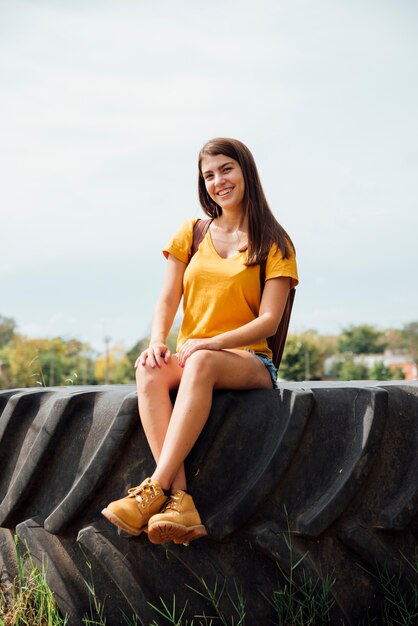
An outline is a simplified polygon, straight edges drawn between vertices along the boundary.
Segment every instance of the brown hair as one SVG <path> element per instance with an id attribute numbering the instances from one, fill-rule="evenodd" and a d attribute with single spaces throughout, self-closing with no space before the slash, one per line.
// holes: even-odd
<path id="1" fill-rule="evenodd" d="M 212 218 L 219 217 L 222 213 L 222 208 L 212 200 L 207 192 L 204 178 L 201 169 L 202 158 L 207 155 L 215 156 L 221 154 L 233 159 L 239 163 L 243 174 L 245 186 L 244 199 L 245 210 L 248 218 L 248 254 L 247 265 L 259 264 L 267 258 L 270 248 L 274 244 L 280 249 L 284 258 L 288 258 L 294 250 L 293 244 L 288 234 L 275 218 L 267 202 L 261 183 L 253 156 L 248 148 L 241 142 L 235 139 L 227 138 L 216 138 L 209 141 L 204 145 L 199 154 L 199 178 L 198 183 L 199 199 L 204 212 Z"/>

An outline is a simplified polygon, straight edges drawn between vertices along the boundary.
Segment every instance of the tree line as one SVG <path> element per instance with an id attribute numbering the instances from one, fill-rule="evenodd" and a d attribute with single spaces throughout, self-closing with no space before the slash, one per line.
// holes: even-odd
<path id="1" fill-rule="evenodd" d="M 122 346 L 113 346 L 102 356 L 88 344 L 75 339 L 49 338 L 28 338 L 19 332 L 14 318 L 0 316 L 0 389 L 27 387 L 114 383 L 112 384 L 133 383 L 135 378 L 134 365 L 137 356 L 148 344 L 148 338 L 141 338 L 128 352 Z M 418 363 L 418 321 L 406 324 L 403 328 L 380 330 L 370 325 L 348 326 L 338 335 L 322 335 L 313 330 L 289 334 L 279 373 L 280 379 L 297 381 L 321 379 L 329 377 L 339 380 L 366 379 L 386 380 L 403 378 L 403 372 L 383 363 L 384 351 L 388 349 L 408 355 Z M 377 361 L 369 368 L 358 356 L 372 354 L 382 355 L 382 359 Z M 173 330 L 168 338 L 169 347 L 175 351 L 177 333 Z M 331 362 L 326 371 L 326 361 Z"/>
<path id="2" fill-rule="evenodd" d="M 385 350 L 390 350 L 393 354 L 404 355 L 405 360 L 410 359 L 418 364 L 418 321 L 408 323 L 399 329 L 390 329 L 380 330 L 374 326 L 366 324 L 346 327 L 339 335 L 320 335 L 314 330 L 296 334 L 289 334 L 279 372 L 280 377 L 285 380 L 293 380 L 297 381 L 330 378 L 338 380 L 362 380 L 366 379 L 377 380 L 399 380 L 404 378 L 403 371 L 398 367 L 384 365 Z M 370 355 L 378 355 L 372 366 L 368 366 L 366 357 Z M 326 369 L 327 360 L 329 365 Z"/>
<path id="3" fill-rule="evenodd" d="M 14 319 L 6 317 L 0 315 L 0 389 L 25 387 L 115 383 L 128 383 L 134 381 L 133 363 L 130 361 L 123 348 L 114 345 L 105 355 L 101 355 L 88 344 L 73 338 L 67 340 L 60 337 L 50 338 L 29 338 L 18 332 Z"/>

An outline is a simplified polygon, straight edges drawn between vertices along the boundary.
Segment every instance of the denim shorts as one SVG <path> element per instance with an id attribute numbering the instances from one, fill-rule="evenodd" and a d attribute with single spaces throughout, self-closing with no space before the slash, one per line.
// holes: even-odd
<path id="1" fill-rule="evenodd" d="M 261 360 L 267 369 L 271 377 L 272 382 L 274 390 L 275 389 L 279 389 L 279 387 L 277 379 L 277 369 L 274 364 L 272 360 L 272 359 L 261 353 L 259 353 L 255 352 L 254 354 Z"/>

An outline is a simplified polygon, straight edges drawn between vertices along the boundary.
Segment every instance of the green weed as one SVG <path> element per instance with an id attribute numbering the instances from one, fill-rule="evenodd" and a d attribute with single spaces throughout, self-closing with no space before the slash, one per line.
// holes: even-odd
<path id="1" fill-rule="evenodd" d="M 388 568 L 376 565 L 375 572 L 360 566 L 369 575 L 375 580 L 382 591 L 383 602 L 382 602 L 381 617 L 383 624 L 390 626 L 416 626 L 418 622 L 418 554 L 414 562 L 409 561 L 402 553 L 401 555 L 402 561 L 397 572 L 390 572 Z M 412 575 L 406 575 L 405 570 Z"/>
<path id="2" fill-rule="evenodd" d="M 321 577 L 314 580 L 303 571 L 303 562 L 307 556 L 307 552 L 295 561 L 291 541 L 290 529 L 282 534 L 289 552 L 289 571 L 285 571 L 279 566 L 280 573 L 284 582 L 278 589 L 274 590 L 271 597 L 267 597 L 262 591 L 261 594 L 274 610 L 277 621 L 273 623 L 278 626 L 288 625 L 295 626 L 325 626 L 330 624 L 330 612 L 334 602 L 331 592 L 332 587 L 335 582 L 335 578 L 328 576 Z M 296 571 L 300 566 L 301 570 L 296 576 Z"/>
<path id="3" fill-rule="evenodd" d="M 268 596 L 261 591 L 261 595 L 274 611 L 275 626 L 325 626 L 331 623 L 330 611 L 334 603 L 331 591 L 336 579 L 327 576 L 313 580 L 302 570 L 306 554 L 294 561 L 290 537 L 290 533 L 285 533 L 285 539 L 290 557 L 290 565 L 288 573 L 281 570 L 283 584 Z M 15 542 L 17 566 L 17 574 L 14 584 L 0 589 L 0 626 L 66 626 L 68 619 L 60 615 L 52 591 L 47 585 L 45 575 L 47 563 L 43 563 L 40 571 L 36 566 L 26 551 L 22 552 L 17 536 Z M 212 614 L 199 613 L 190 617 L 186 617 L 187 601 L 182 608 L 178 606 L 176 596 L 169 602 L 161 598 L 158 606 L 149 603 L 158 616 L 149 626 L 162 626 L 166 624 L 173 626 L 245 626 L 247 611 L 245 599 L 236 583 L 232 593 L 227 588 L 226 579 L 221 584 L 217 579 L 211 589 L 204 579 L 200 579 L 200 589 L 187 585 L 187 589 L 203 599 Z M 376 566 L 373 572 L 365 570 L 376 582 L 382 590 L 382 608 L 380 617 L 367 622 L 368 625 L 378 623 L 382 626 L 415 626 L 418 622 L 418 558 L 412 563 L 402 556 L 404 563 L 397 573 L 390 573 L 388 569 Z M 85 582 L 89 595 L 90 607 L 89 616 L 83 617 L 82 626 L 106 626 L 105 605 L 97 596 L 93 580 L 92 566 L 87 559 L 87 564 L 90 574 L 90 580 Z M 139 626 L 138 616 L 133 615 L 131 619 L 122 614 L 127 626 Z M 225 609 L 229 602 L 230 610 Z"/>
<path id="4" fill-rule="evenodd" d="M 11 588 L 0 589 L 0 626 L 65 626 L 67 620 L 62 618 L 59 612 L 52 592 L 47 584 L 44 573 L 45 567 L 40 571 L 30 558 L 23 558 L 18 540 L 16 536 L 15 543 L 18 571 L 18 575 Z"/>
<path id="5" fill-rule="evenodd" d="M 173 593 L 172 607 L 170 608 L 163 598 L 160 597 L 161 608 L 158 607 L 149 602 L 149 604 L 165 621 L 174 626 L 193 626 L 193 621 L 189 622 L 187 619 L 184 624 L 183 618 L 185 611 L 187 607 L 187 601 L 182 610 L 177 615 L 176 598 Z M 159 626 L 157 622 L 153 621 L 150 626 Z"/>
<path id="6" fill-rule="evenodd" d="M 226 585 L 226 579 L 220 587 L 216 578 L 214 585 L 214 589 L 210 589 L 205 580 L 201 577 L 201 581 L 202 590 L 196 589 L 188 585 L 189 589 L 210 603 L 215 611 L 215 616 L 196 616 L 210 621 L 205 621 L 203 626 L 210 626 L 214 620 L 218 623 L 220 622 L 224 626 L 244 626 L 245 622 L 246 608 L 246 603 L 244 598 L 235 581 L 234 580 L 235 590 L 235 598 L 227 591 L 227 596 L 233 608 L 235 615 L 226 616 L 222 605 L 222 601 L 225 595 Z"/>

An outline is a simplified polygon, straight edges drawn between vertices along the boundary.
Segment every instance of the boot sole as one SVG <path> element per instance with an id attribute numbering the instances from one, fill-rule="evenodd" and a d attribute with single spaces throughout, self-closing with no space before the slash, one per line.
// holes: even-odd
<path id="1" fill-rule="evenodd" d="M 132 535 L 136 536 L 140 535 L 144 531 L 146 527 L 138 528 L 133 527 L 125 522 L 111 511 L 107 508 L 105 508 L 100 512 L 106 519 L 119 528 Z"/>
<path id="2" fill-rule="evenodd" d="M 171 522 L 156 522 L 148 527 L 148 539 L 154 544 L 160 544 L 167 543 L 172 541 L 177 544 L 181 544 L 188 545 L 190 541 L 206 536 L 208 535 L 204 525 L 198 525 L 189 527 Z"/>

